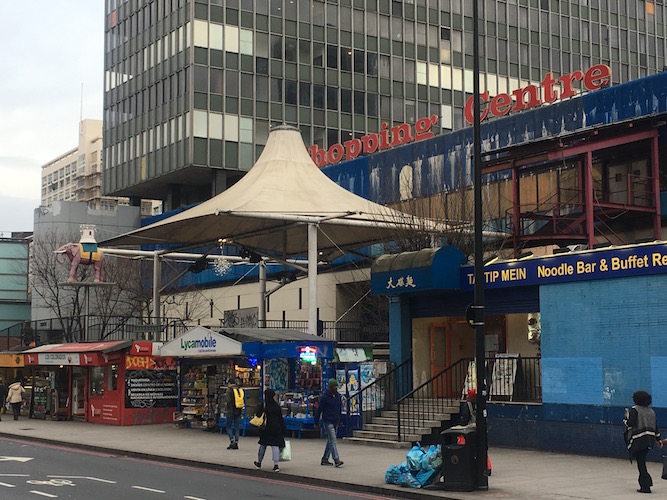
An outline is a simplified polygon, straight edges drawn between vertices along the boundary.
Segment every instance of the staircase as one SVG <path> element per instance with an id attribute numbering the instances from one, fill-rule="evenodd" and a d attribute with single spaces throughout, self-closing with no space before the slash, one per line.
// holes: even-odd
<path id="1" fill-rule="evenodd" d="M 353 430 L 353 437 L 344 438 L 346 443 L 359 444 L 398 449 L 410 449 L 416 441 L 422 444 L 437 444 L 440 440 L 440 432 L 455 423 L 459 413 L 459 406 L 443 399 L 435 399 L 428 400 L 413 399 L 402 406 L 400 424 L 402 429 L 400 442 L 398 433 L 399 423 L 398 410 L 383 410 L 380 416 L 373 417 L 370 423 L 364 424 L 363 430 Z M 434 413 L 428 410 L 438 407 L 438 412 Z"/>
<path id="2" fill-rule="evenodd" d="M 412 365 L 409 360 L 397 366 L 381 378 L 363 389 L 355 396 L 362 410 L 361 423 L 352 429 L 352 437 L 345 438 L 345 442 L 379 446 L 389 448 L 410 448 L 416 441 L 425 444 L 440 444 L 440 433 L 458 422 L 458 417 L 462 392 L 470 359 L 462 359 L 412 390 Z"/>

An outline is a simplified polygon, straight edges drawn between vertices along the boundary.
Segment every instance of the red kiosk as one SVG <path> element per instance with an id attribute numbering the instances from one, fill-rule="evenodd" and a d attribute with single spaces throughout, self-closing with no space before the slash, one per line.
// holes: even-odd
<path id="1" fill-rule="evenodd" d="M 56 344 L 40 346 L 24 352 L 25 369 L 33 369 L 28 375 L 31 382 L 26 388 L 31 392 L 31 417 L 62 419 L 78 418 L 89 422 L 116 425 L 131 425 L 170 422 L 177 405 L 178 381 L 176 362 L 171 358 L 159 358 L 154 356 L 160 344 L 134 341 L 120 341 Z"/>

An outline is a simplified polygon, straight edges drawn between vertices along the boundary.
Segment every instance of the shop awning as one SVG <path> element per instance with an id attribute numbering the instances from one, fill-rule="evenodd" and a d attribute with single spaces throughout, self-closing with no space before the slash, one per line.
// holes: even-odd
<path id="1" fill-rule="evenodd" d="M 121 357 L 115 355 L 111 357 L 111 353 L 115 354 L 119 351 L 126 349 L 132 345 L 132 340 L 80 343 L 49 344 L 37 347 L 24 351 L 24 359 L 25 365 L 58 365 L 81 366 L 92 366 L 104 364 Z"/>
<path id="2" fill-rule="evenodd" d="M 332 359 L 334 342 L 317 336 L 296 330 L 284 329 L 252 328 L 222 328 L 219 333 L 242 342 L 243 353 L 248 357 L 264 359 L 269 358 L 298 358 L 303 347 L 313 347 L 316 351 L 316 356 L 321 358 Z"/>
<path id="3" fill-rule="evenodd" d="M 232 356 L 238 356 L 242 354 L 242 345 L 240 341 L 219 334 L 214 331 L 204 327 L 198 326 L 162 346 L 159 351 L 160 356 L 195 358 Z"/>

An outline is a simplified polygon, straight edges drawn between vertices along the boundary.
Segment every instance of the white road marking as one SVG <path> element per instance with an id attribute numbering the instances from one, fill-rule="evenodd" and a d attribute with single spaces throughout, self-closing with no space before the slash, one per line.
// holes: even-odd
<path id="1" fill-rule="evenodd" d="M 0 474 L 0 477 L 28 477 L 31 475 L 27 474 L 18 474 L 2 473 L 4 474 Z"/>
<path id="2" fill-rule="evenodd" d="M 47 475 L 47 477 L 52 478 L 75 479 L 87 479 L 93 481 L 104 482 L 102 483 L 116 484 L 116 481 L 98 478 L 94 477 L 86 476 L 73 476 L 53 475 Z"/>
<path id="3" fill-rule="evenodd" d="M 202 498 L 192 496 L 184 496 L 185 499 L 190 500 L 207 500 Z"/>
<path id="4" fill-rule="evenodd" d="M 10 488 L 16 487 L 17 486 L 7 483 L 0 482 L 0 486 L 2 486 Z"/>
<path id="5" fill-rule="evenodd" d="M 163 490 L 159 490 L 145 487 L 137 486 L 132 486 L 132 488 L 158 493 L 165 493 L 167 492 Z"/>
<path id="6" fill-rule="evenodd" d="M 57 495 L 55 495 L 47 493 L 34 490 L 30 490 L 30 493 L 47 497 L 52 498 L 57 498 Z"/>
<path id="7" fill-rule="evenodd" d="M 74 487 L 75 486 L 74 482 L 67 479 L 50 479 L 46 481 L 40 480 L 28 480 L 25 482 L 29 484 L 42 485 L 46 485 L 59 487 L 60 486 L 70 486 Z"/>
<path id="8" fill-rule="evenodd" d="M 20 457 L 4 456 L 0 456 L 0 461 L 9 461 L 26 462 L 32 460 L 34 459 L 30 457 Z"/>

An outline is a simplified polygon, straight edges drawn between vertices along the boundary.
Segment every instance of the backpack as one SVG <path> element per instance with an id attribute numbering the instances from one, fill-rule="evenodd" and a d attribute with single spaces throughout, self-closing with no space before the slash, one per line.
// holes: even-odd
<path id="1" fill-rule="evenodd" d="M 233 389 L 234 393 L 235 403 L 235 408 L 238 409 L 242 409 L 245 407 L 244 400 L 244 393 L 243 389 Z"/>

